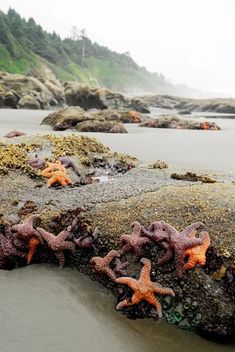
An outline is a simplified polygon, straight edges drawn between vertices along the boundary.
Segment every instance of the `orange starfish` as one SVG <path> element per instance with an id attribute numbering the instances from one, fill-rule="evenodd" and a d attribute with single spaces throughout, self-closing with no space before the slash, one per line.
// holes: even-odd
<path id="1" fill-rule="evenodd" d="M 140 117 L 139 117 L 137 112 L 135 111 L 129 111 L 128 113 L 134 123 L 139 123 L 141 122 Z"/>
<path id="2" fill-rule="evenodd" d="M 51 172 L 49 177 L 50 177 L 47 182 L 48 187 L 50 187 L 56 183 L 58 183 L 62 186 L 66 186 L 72 184 L 72 182 L 70 178 L 66 175 L 66 173 L 59 171 L 54 171 L 56 172 Z"/>
<path id="3" fill-rule="evenodd" d="M 185 253 L 186 256 L 188 256 L 188 262 L 184 265 L 183 270 L 184 272 L 193 268 L 198 264 L 202 266 L 205 265 L 206 261 L 206 252 L 208 248 L 210 245 L 210 238 L 208 232 L 204 231 L 203 234 L 203 240 L 202 244 L 191 248 L 188 248 Z M 187 236 L 190 238 L 195 238 L 195 231 L 192 232 L 192 233 Z"/>
<path id="4" fill-rule="evenodd" d="M 57 171 L 66 172 L 66 168 L 61 164 L 61 161 L 57 161 L 53 163 L 47 163 L 48 167 L 41 172 L 41 175 L 46 177 L 50 177 L 50 174 L 53 172 Z"/>
<path id="5" fill-rule="evenodd" d="M 114 280 L 116 283 L 128 285 L 134 292 L 130 302 L 126 299 L 122 301 L 117 305 L 116 309 L 119 310 L 119 309 L 137 304 L 144 300 L 150 304 L 154 306 L 158 314 L 159 318 L 162 318 L 162 308 L 160 303 L 155 294 L 168 295 L 175 296 L 173 289 L 163 287 L 159 284 L 151 281 L 150 277 L 151 267 L 151 261 L 143 257 L 140 262 L 144 265 L 141 271 L 139 280 L 134 279 L 129 277 L 121 277 Z"/>
<path id="6" fill-rule="evenodd" d="M 28 244 L 29 246 L 29 251 L 27 257 L 27 264 L 30 264 L 31 261 L 38 245 L 40 244 L 40 241 L 35 237 L 31 237 L 29 240 Z"/>

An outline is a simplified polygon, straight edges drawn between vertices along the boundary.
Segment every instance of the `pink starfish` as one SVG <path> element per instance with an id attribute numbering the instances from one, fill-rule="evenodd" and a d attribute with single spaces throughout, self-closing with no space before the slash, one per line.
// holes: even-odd
<path id="1" fill-rule="evenodd" d="M 95 271 L 99 273 L 102 273 L 108 276 L 110 279 L 115 280 L 117 276 L 116 275 L 115 271 L 112 269 L 111 269 L 110 265 L 114 258 L 120 257 L 120 252 L 115 250 L 111 250 L 105 257 L 96 256 L 91 258 L 90 260 L 90 264 L 93 266 Z"/>
<path id="2" fill-rule="evenodd" d="M 37 230 L 33 227 L 34 220 L 38 219 L 41 217 L 40 216 L 36 214 L 32 214 L 34 215 L 31 215 L 22 222 L 23 223 L 17 224 L 12 226 L 11 230 L 16 233 L 16 235 L 15 233 L 16 238 L 24 240 L 26 242 L 28 242 L 32 237 L 36 237 L 40 242 L 41 243 L 43 243 L 42 239 L 40 235 Z"/>
<path id="3" fill-rule="evenodd" d="M 133 252 L 134 254 L 133 261 L 137 261 L 143 254 L 143 247 L 147 245 L 150 241 L 149 239 L 145 237 L 141 237 L 141 234 L 143 230 L 143 228 L 139 222 L 136 221 L 131 224 L 131 226 L 133 230 L 131 234 L 123 234 L 120 238 L 121 243 L 123 246 L 121 253 L 124 254 L 128 252 Z"/>
<path id="4" fill-rule="evenodd" d="M 10 132 L 3 137 L 8 138 L 12 138 L 24 135 L 26 135 L 26 133 L 16 130 L 14 130 Z"/>
<path id="5" fill-rule="evenodd" d="M 65 263 L 65 257 L 63 252 L 64 250 L 68 250 L 72 252 L 74 254 L 76 250 L 75 244 L 65 240 L 70 236 L 71 226 L 70 226 L 65 230 L 61 231 L 57 236 L 49 232 L 48 232 L 41 228 L 37 227 L 37 230 L 41 236 L 47 243 L 49 247 L 53 250 L 55 255 L 59 261 L 60 267 L 62 269 Z"/>

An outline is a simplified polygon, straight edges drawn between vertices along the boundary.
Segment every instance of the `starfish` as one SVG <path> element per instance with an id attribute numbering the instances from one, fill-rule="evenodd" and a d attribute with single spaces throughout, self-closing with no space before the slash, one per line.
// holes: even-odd
<path id="1" fill-rule="evenodd" d="M 26 135 L 26 133 L 16 130 L 14 130 L 10 132 L 3 137 L 8 138 L 12 138 L 24 135 Z"/>
<path id="2" fill-rule="evenodd" d="M 46 177 L 50 177 L 50 175 L 52 172 L 59 171 L 66 172 L 66 171 L 65 167 L 61 164 L 61 161 L 57 161 L 53 163 L 47 163 L 47 165 L 48 165 L 46 169 L 44 169 L 41 173 L 41 175 Z"/>
<path id="3" fill-rule="evenodd" d="M 64 167 L 67 168 L 71 167 L 77 175 L 77 176 L 81 176 L 81 175 L 76 165 L 70 158 L 66 157 L 60 157 L 59 160 Z"/>
<path id="4" fill-rule="evenodd" d="M 40 243 L 40 241 L 35 237 L 31 237 L 29 240 L 28 244 L 29 248 L 29 251 L 27 257 L 27 264 L 30 264 L 31 260 L 32 260 L 33 256 L 35 253 L 37 247 Z"/>
<path id="5" fill-rule="evenodd" d="M 184 272 L 193 268 L 197 265 L 195 264 L 205 265 L 206 261 L 206 252 L 208 248 L 210 245 L 210 238 L 208 232 L 204 231 L 203 234 L 203 240 L 202 244 L 188 249 L 185 251 L 185 255 L 189 257 L 187 263 L 184 265 L 183 270 Z M 194 238 L 195 238 L 195 232 L 193 232 L 187 237 Z"/>
<path id="6" fill-rule="evenodd" d="M 73 253 L 75 253 L 76 249 L 75 244 L 66 240 L 70 235 L 71 227 L 70 225 L 67 229 L 62 231 L 56 236 L 53 234 L 44 230 L 44 229 L 37 227 L 37 230 L 41 236 L 47 243 L 49 247 L 50 248 L 54 251 L 54 255 L 56 256 L 59 261 L 60 267 L 61 268 L 64 266 L 65 262 L 65 257 L 63 252 L 64 250 L 68 250 L 72 252 Z"/>
<path id="7" fill-rule="evenodd" d="M 65 172 L 59 171 L 55 171 L 42 175 L 48 177 L 48 179 L 47 183 L 48 187 L 50 187 L 57 183 L 64 187 L 68 185 L 72 184 L 72 183 L 71 179 L 67 176 Z"/>
<path id="8" fill-rule="evenodd" d="M 162 318 L 162 308 L 160 303 L 158 299 L 155 294 L 175 296 L 173 289 L 163 287 L 159 284 L 151 281 L 150 277 L 151 267 L 151 263 L 149 259 L 143 258 L 139 261 L 144 265 L 141 271 L 139 281 L 133 278 L 127 277 L 121 277 L 114 280 L 117 284 L 124 284 L 130 287 L 134 292 L 130 301 L 126 299 L 120 302 L 119 303 L 116 308 L 118 310 L 122 308 L 131 306 L 139 303 L 142 301 L 146 301 L 150 304 L 155 307 L 159 318 Z"/>
<path id="9" fill-rule="evenodd" d="M 90 234 L 85 235 L 78 238 L 74 238 L 73 240 L 74 242 L 78 247 L 83 248 L 89 249 L 90 248 L 94 248 L 93 242 L 96 240 L 99 233 L 97 228 L 95 228 L 94 232 Z"/>
<path id="10" fill-rule="evenodd" d="M 128 252 L 134 252 L 133 261 L 136 261 L 142 256 L 143 252 L 143 247 L 147 245 L 150 241 L 149 239 L 145 237 L 141 237 L 141 235 L 143 228 L 139 222 L 136 221 L 131 224 L 131 227 L 133 227 L 133 230 L 131 234 L 124 234 L 120 237 L 120 241 L 123 246 L 121 253 L 124 254 Z"/>
<path id="11" fill-rule="evenodd" d="M 119 275 L 124 276 L 126 275 L 126 271 L 125 270 L 129 263 L 128 261 L 124 262 L 125 263 L 121 262 L 121 261 L 119 257 L 116 257 L 114 263 L 115 267 L 114 265 L 114 270 L 115 274 Z"/>
<path id="12" fill-rule="evenodd" d="M 40 169 L 44 167 L 45 167 L 45 160 L 42 158 L 36 157 L 32 159 L 30 159 L 27 161 L 28 165 L 29 165 L 34 168 L 36 169 Z"/>
<path id="13" fill-rule="evenodd" d="M 24 220 L 23 223 L 17 224 L 12 226 L 11 229 L 14 233 L 15 231 L 15 236 L 17 239 L 21 239 L 26 242 L 28 243 L 28 242 L 32 237 L 36 237 L 40 242 L 41 243 L 43 243 L 42 239 L 40 235 L 37 230 L 33 227 L 34 220 L 35 220 L 41 217 L 40 216 L 36 214 L 32 215 L 31 215 Z"/>
<path id="14" fill-rule="evenodd" d="M 189 235 L 198 228 L 204 225 L 200 222 L 194 223 L 185 228 L 182 232 L 178 232 L 174 227 L 167 223 L 163 221 L 159 221 L 158 224 L 162 227 L 160 231 L 158 229 L 155 231 L 155 235 L 158 242 L 159 243 L 163 241 L 165 248 L 167 251 L 163 257 L 159 259 L 158 264 L 161 263 L 162 264 L 168 262 L 175 254 L 176 262 L 176 275 L 181 279 L 183 272 L 183 262 L 185 255 L 185 251 L 188 249 L 202 244 L 203 238 L 190 238 Z M 167 240 L 166 233 L 168 233 L 169 238 L 167 243 Z M 156 222 L 155 227 L 156 229 Z"/>
<path id="15" fill-rule="evenodd" d="M 110 267 L 110 265 L 113 259 L 117 257 L 120 257 L 120 252 L 115 250 L 111 250 L 105 257 L 96 256 L 91 258 L 90 260 L 90 264 L 93 266 L 95 271 L 99 273 L 102 273 L 106 275 L 111 279 L 114 280 L 116 279 L 116 275 L 114 271 Z"/>
<path id="16" fill-rule="evenodd" d="M 11 256 L 18 256 L 24 258 L 25 258 L 26 254 L 26 253 L 19 250 L 15 248 L 13 244 L 12 239 L 7 238 L 0 234 L 0 267 L 4 268 L 5 259 L 6 259 Z"/>

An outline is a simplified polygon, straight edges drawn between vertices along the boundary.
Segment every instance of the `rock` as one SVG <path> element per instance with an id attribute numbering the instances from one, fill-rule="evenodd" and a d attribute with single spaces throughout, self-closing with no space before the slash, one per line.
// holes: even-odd
<path id="1" fill-rule="evenodd" d="M 0 195 L 1 213 L 0 222 L 2 231 L 6 222 L 17 223 L 21 220 L 22 211 L 30 201 L 41 218 L 40 226 L 56 234 L 74 222 L 79 233 L 85 234 L 88 229 L 98 227 L 99 235 L 95 244 L 95 255 L 105 256 L 110 249 L 120 249 L 119 239 L 122 233 L 131 233 L 130 224 L 136 220 L 146 227 L 153 221 L 162 219 L 180 230 L 195 221 L 202 221 L 210 235 L 211 243 L 207 253 L 206 266 L 196 267 L 183 276 L 180 280 L 176 277 L 174 262 L 157 267 L 157 260 L 164 252 L 161 248 L 152 243 L 145 251 L 144 255 L 152 261 L 152 280 L 166 287 L 171 287 L 175 293 L 175 297 L 164 305 L 163 310 L 166 320 L 213 338 L 220 338 L 223 342 L 235 333 L 234 313 L 235 309 L 234 275 L 235 243 L 235 186 L 223 175 L 216 175 L 217 183 L 211 184 L 190 184 L 186 181 L 172 180 L 170 168 L 158 171 L 136 166 L 124 174 L 113 175 L 111 181 L 80 186 L 72 185 L 68 187 L 48 190 L 47 186 L 35 169 L 31 169 L 27 163 L 28 157 L 36 154 L 55 162 L 60 156 L 69 156 L 78 164 L 80 172 L 88 173 L 97 169 L 93 166 L 94 158 L 103 166 L 99 170 L 108 171 L 103 163 L 106 158 L 117 160 L 117 155 L 113 154 L 104 146 L 95 140 L 81 136 L 58 137 L 51 136 L 19 137 L 18 142 L 5 141 L 0 150 L 0 171 L 7 169 L 8 173 L 0 173 Z M 120 290 L 115 283 L 103 276 L 93 272 L 89 262 L 90 258 L 94 255 L 93 251 L 78 250 L 75 255 L 66 254 L 66 264 L 72 266 L 108 287 L 119 300 L 129 296 L 125 287 Z M 146 302 L 129 308 L 125 312 L 131 317 L 152 317 L 155 313 Z M 34 263 L 43 261 L 58 264 L 44 246 L 36 252 Z M 140 263 L 131 263 L 126 269 L 128 276 L 139 277 Z M 213 278 L 213 273 L 218 272 L 223 265 L 226 269 L 225 275 L 218 280 Z M 173 312 L 180 312 L 181 321 L 171 320 Z M 13 193 L 15 201 L 9 201 Z M 125 157 L 119 156 L 119 161 Z M 71 178 L 78 176 L 70 174 Z M 26 265 L 22 262 L 17 265 Z"/>
<path id="2" fill-rule="evenodd" d="M 125 98 L 122 94 L 114 92 L 110 90 L 102 88 L 92 88 L 88 86 L 80 85 L 75 82 L 66 82 L 64 85 L 64 90 L 67 104 L 71 106 L 79 106 L 86 110 L 93 109 L 93 108 L 102 110 L 107 109 L 130 109 L 135 110 L 139 112 L 145 113 L 149 113 L 149 110 L 144 101 L 138 98 Z"/>
<path id="3" fill-rule="evenodd" d="M 216 183 L 217 181 L 211 178 L 206 175 L 197 175 L 196 173 L 190 172 L 186 172 L 186 174 L 179 174 L 175 173 L 171 174 L 171 178 L 178 180 L 183 180 L 192 182 L 196 182 L 201 181 L 203 183 Z"/>
<path id="4" fill-rule="evenodd" d="M 88 121 L 81 122 L 76 125 L 75 129 L 80 132 L 96 132 L 115 133 L 127 133 L 127 131 L 123 125 L 123 124 L 119 122 L 111 121 L 90 120 Z"/>
<path id="5" fill-rule="evenodd" d="M 79 107 L 69 107 L 59 111 L 53 112 L 43 119 L 42 124 L 48 124 L 52 126 L 54 130 L 65 130 L 71 128 L 73 128 L 80 132 L 100 132 L 123 133 L 128 133 L 124 127 L 121 123 L 121 115 L 117 111 L 110 109 L 100 111 L 96 111 L 88 112 L 83 109 Z"/>
<path id="6" fill-rule="evenodd" d="M 157 160 L 152 166 L 151 164 L 151 168 L 156 169 L 164 169 L 168 168 L 168 164 L 163 161 L 159 160 Z"/>
<path id="7" fill-rule="evenodd" d="M 180 114 L 189 114 L 194 111 L 203 112 L 211 112 L 226 113 L 235 114 L 235 99 L 195 99 L 180 97 L 165 95 L 150 95 L 148 96 L 139 97 L 146 105 L 158 108 L 173 109 L 178 110 Z"/>
<path id="8" fill-rule="evenodd" d="M 128 110 L 130 111 L 120 111 L 119 113 L 121 116 L 121 122 L 126 123 L 140 123 L 145 121 L 149 118 L 147 116 L 143 114 L 136 111 L 132 111 Z"/>
<path id="9" fill-rule="evenodd" d="M 63 88 L 50 81 L 44 80 L 44 83 L 33 77 L 28 77 L 18 74 L 11 74 L 3 72 L 0 72 L 0 85 L 5 94 L 0 93 L 2 102 L 2 107 L 8 107 L 17 108 L 19 100 L 25 96 L 29 97 L 30 96 L 35 98 L 40 105 L 40 109 L 47 109 L 51 106 L 63 104 L 65 100 L 63 92 Z M 33 106 L 38 106 L 37 102 L 28 102 L 32 98 L 27 98 L 28 103 L 26 105 Z M 24 102 L 18 107 L 25 107 Z"/>
<path id="10" fill-rule="evenodd" d="M 149 119 L 144 122 L 140 124 L 140 127 L 164 128 L 177 129 L 186 129 L 205 130 L 220 130 L 220 128 L 216 123 L 212 122 L 204 121 L 206 122 L 199 122 L 191 120 L 181 119 L 174 115 L 172 116 L 168 115 L 170 116 L 163 116 L 156 119 Z"/>
<path id="11" fill-rule="evenodd" d="M 11 91 L 4 92 L 2 95 L 2 107 L 12 108 L 15 109 L 17 108 L 18 100 L 19 102 L 20 96 L 13 90 L 9 90 Z"/>
<path id="12" fill-rule="evenodd" d="M 17 106 L 21 109 L 41 109 L 41 105 L 40 104 L 35 97 L 34 97 L 30 95 L 24 95 L 19 101 Z"/>

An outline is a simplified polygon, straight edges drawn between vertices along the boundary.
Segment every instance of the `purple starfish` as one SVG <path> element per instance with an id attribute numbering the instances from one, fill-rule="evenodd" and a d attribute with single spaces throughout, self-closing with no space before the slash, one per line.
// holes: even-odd
<path id="1" fill-rule="evenodd" d="M 166 251 L 165 255 L 158 260 L 158 264 L 163 264 L 169 261 L 175 254 L 176 262 L 176 275 L 181 279 L 183 272 L 183 262 L 185 255 L 185 251 L 189 248 L 202 244 L 204 238 L 191 238 L 187 236 L 204 224 L 200 222 L 194 223 L 185 228 L 182 232 L 178 232 L 174 227 L 167 223 L 163 221 L 158 221 L 160 222 L 155 222 L 150 225 L 150 230 L 155 231 L 152 235 L 144 233 L 155 242 L 161 245 Z"/>
<path id="2" fill-rule="evenodd" d="M 81 176 L 81 175 L 76 165 L 70 158 L 66 157 L 60 157 L 59 159 L 62 165 L 66 168 L 67 168 L 71 167 L 77 175 L 77 176 Z"/>
<path id="3" fill-rule="evenodd" d="M 96 240 L 99 233 L 97 228 L 95 228 L 94 232 L 90 234 L 86 234 L 85 236 L 82 236 L 78 238 L 74 238 L 73 241 L 79 248 L 85 249 L 94 248 L 93 242 Z"/>
<path id="4" fill-rule="evenodd" d="M 60 268 L 64 268 L 63 267 L 65 263 L 65 256 L 63 252 L 64 250 L 68 250 L 72 252 L 74 254 L 76 250 L 75 244 L 65 240 L 70 236 L 71 232 L 71 226 L 70 226 L 65 230 L 61 231 L 57 236 L 49 232 L 48 232 L 41 228 L 37 227 L 37 230 L 41 236 L 47 243 L 49 248 L 51 248 L 54 252 L 54 254 L 57 258 L 59 260 Z"/>
<path id="5" fill-rule="evenodd" d="M 14 130 L 10 132 L 3 137 L 8 138 L 12 138 L 21 136 L 26 135 L 26 133 L 16 130 Z"/>
<path id="6" fill-rule="evenodd" d="M 22 222 L 23 223 L 17 224 L 12 226 L 11 230 L 14 232 L 15 232 L 15 236 L 17 239 L 21 239 L 28 243 L 29 239 L 33 238 L 31 237 L 35 237 L 42 243 L 43 243 L 42 239 L 40 235 L 37 230 L 33 227 L 34 220 L 38 219 L 41 217 L 40 216 L 36 214 L 32 214 L 34 215 L 31 215 Z"/>
<path id="7" fill-rule="evenodd" d="M 143 228 L 139 222 L 136 221 L 131 224 L 131 226 L 133 230 L 131 234 L 124 234 L 120 237 L 120 241 L 123 247 L 121 251 L 122 254 L 125 254 L 129 252 L 134 252 L 133 261 L 137 261 L 143 254 L 144 247 L 149 243 L 151 243 L 149 239 L 145 237 L 141 237 L 141 234 L 143 230 Z"/>
<path id="8" fill-rule="evenodd" d="M 25 258 L 27 254 L 24 252 L 22 252 L 15 248 L 13 244 L 13 240 L 5 237 L 4 238 L 3 234 L 0 234 L 0 267 L 3 268 L 4 268 L 5 261 L 8 257 L 13 256 L 18 256 L 24 258 Z"/>
<path id="9" fill-rule="evenodd" d="M 30 159 L 27 161 L 28 165 L 29 165 L 34 168 L 39 169 L 41 169 L 45 167 L 46 163 L 44 159 L 42 158 L 36 157 L 32 159 Z"/>

